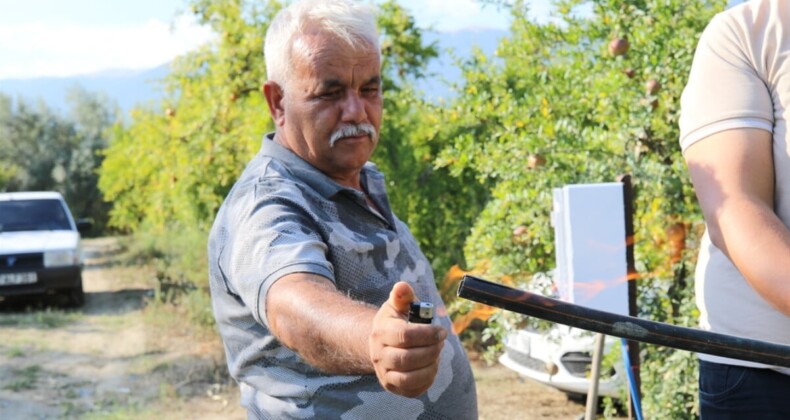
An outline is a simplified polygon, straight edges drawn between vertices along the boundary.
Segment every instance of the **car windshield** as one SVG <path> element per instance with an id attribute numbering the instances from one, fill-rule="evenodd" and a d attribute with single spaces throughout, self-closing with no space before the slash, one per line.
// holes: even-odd
<path id="1" fill-rule="evenodd" d="M 33 200 L 22 200 L 0 201 L 0 231 L 4 232 L 17 231 L 65 230 L 71 230 L 72 228 L 64 208 L 60 200 L 54 199 L 37 199 Z"/>

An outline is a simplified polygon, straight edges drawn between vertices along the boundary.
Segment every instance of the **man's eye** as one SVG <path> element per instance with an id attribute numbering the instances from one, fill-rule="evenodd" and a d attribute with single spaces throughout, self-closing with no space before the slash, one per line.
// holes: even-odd
<path id="1" fill-rule="evenodd" d="M 379 94 L 380 90 L 378 87 L 371 87 L 369 88 L 364 88 L 362 91 L 364 95 L 369 96 L 374 96 Z"/>
<path id="2" fill-rule="evenodd" d="M 331 92 L 326 92 L 319 95 L 319 98 L 328 100 L 331 99 L 335 99 L 339 98 L 341 92 L 337 91 L 329 91 Z"/>

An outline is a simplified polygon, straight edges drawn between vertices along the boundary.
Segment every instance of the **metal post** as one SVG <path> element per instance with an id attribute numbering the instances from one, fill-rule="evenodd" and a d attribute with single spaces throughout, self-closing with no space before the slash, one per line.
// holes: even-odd
<path id="1" fill-rule="evenodd" d="M 594 420 L 597 414 L 598 402 L 598 389 L 600 377 L 600 369 L 604 346 L 605 335 L 598 332 L 595 336 L 595 345 L 592 358 L 591 375 L 590 382 L 587 395 L 586 406 L 585 420 Z"/>
<path id="2" fill-rule="evenodd" d="M 638 317 L 637 294 L 637 285 L 636 280 L 638 276 L 635 266 L 634 248 L 635 236 L 633 218 L 634 209 L 633 204 L 633 189 L 630 175 L 625 174 L 618 177 L 617 180 L 623 184 L 624 209 L 626 237 L 626 256 L 628 279 L 628 315 L 632 317 Z M 631 374 L 634 380 L 634 385 L 637 400 L 641 399 L 641 377 L 640 346 L 638 341 L 628 340 L 627 345 L 628 358 L 631 360 Z M 633 419 L 636 408 L 632 399 L 631 393 L 628 394 L 629 404 L 629 419 Z"/>

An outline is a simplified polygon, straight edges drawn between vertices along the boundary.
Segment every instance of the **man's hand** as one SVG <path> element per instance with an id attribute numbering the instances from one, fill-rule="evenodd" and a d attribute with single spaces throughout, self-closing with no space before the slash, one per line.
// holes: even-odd
<path id="1" fill-rule="evenodd" d="M 410 303 L 415 300 L 414 292 L 407 283 L 399 282 L 394 285 L 389 297 L 375 315 L 369 340 L 369 350 L 374 369 L 381 385 L 390 392 L 408 397 L 416 397 L 427 391 L 434 381 L 439 365 L 439 356 L 449 332 L 439 326 L 427 324 L 408 324 L 407 319 Z"/>

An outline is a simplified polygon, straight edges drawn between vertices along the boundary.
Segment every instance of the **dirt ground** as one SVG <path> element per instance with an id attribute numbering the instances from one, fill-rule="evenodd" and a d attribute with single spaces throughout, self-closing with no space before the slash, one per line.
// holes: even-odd
<path id="1" fill-rule="evenodd" d="M 153 321 L 146 306 L 153 295 L 151 270 L 120 263 L 117 257 L 120 250 L 113 239 L 84 240 L 86 266 L 83 274 L 87 305 L 78 309 L 63 309 L 58 297 L 32 301 L 0 301 L 0 419 L 52 419 L 57 418 L 122 419 L 128 418 L 189 419 L 243 419 L 247 414 L 239 407 L 237 386 L 228 378 L 220 342 L 215 334 L 197 334 L 187 327 Z M 480 419 L 576 419 L 584 412 L 584 405 L 567 399 L 563 393 L 531 381 L 525 381 L 501 365 L 488 366 L 475 360 L 473 366 L 477 380 Z"/>

